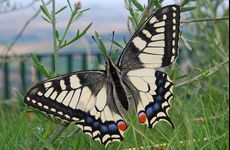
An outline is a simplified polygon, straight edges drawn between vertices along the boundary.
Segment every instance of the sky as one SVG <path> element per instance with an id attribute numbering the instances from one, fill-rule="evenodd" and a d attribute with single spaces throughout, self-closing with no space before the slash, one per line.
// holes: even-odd
<path id="1" fill-rule="evenodd" d="M 82 8 L 90 8 L 90 10 L 84 13 L 82 17 L 77 23 L 72 25 L 71 31 L 76 31 L 77 29 L 81 29 L 91 22 L 93 22 L 93 26 L 92 26 L 87 34 L 90 35 L 94 35 L 95 30 L 101 34 L 108 34 L 113 32 L 111 31 L 115 31 L 115 33 L 120 33 L 127 32 L 127 24 L 128 12 L 125 8 L 123 0 L 115 0 L 111 1 L 105 0 L 81 0 Z M 52 49 L 52 40 L 51 25 L 42 19 L 42 14 L 39 14 L 39 16 L 29 24 L 19 41 L 15 45 L 13 48 L 14 52 L 19 54 L 22 53 L 28 53 L 32 51 L 37 51 L 39 50 L 44 51 L 48 51 Z M 4 45 L 8 44 L 13 40 L 17 34 L 21 29 L 25 23 L 39 8 L 41 2 L 39 0 L 30 7 L 26 9 L 15 11 L 7 13 L 0 13 L 0 52 L 4 50 Z M 69 13 L 68 9 L 57 16 L 57 29 L 63 30 L 66 26 Z M 32 2 L 29 0 L 11 0 L 11 2 L 17 6 L 25 6 Z M 58 0 L 56 2 L 57 10 L 63 6 L 67 5 L 66 0 Z M 173 4 L 175 0 L 167 0 L 163 5 Z M 78 0 L 70 0 L 72 6 Z M 143 4 L 145 4 L 147 0 L 138 0 Z M 74 46 L 79 45 L 79 43 L 71 45 Z M 82 39 L 84 41 L 80 43 L 89 42 Z"/>

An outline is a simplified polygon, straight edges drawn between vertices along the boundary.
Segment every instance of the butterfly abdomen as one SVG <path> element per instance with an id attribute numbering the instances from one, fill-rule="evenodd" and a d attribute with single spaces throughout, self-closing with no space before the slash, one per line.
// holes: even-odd
<path id="1" fill-rule="evenodd" d="M 122 82 L 118 75 L 118 73 L 115 67 L 112 63 L 110 59 L 109 61 L 109 70 L 112 77 L 112 80 L 114 84 L 113 86 L 115 87 L 116 95 L 123 108 L 127 111 L 128 110 L 128 106 L 129 106 L 127 98 L 127 94 L 124 88 L 124 86 L 122 86 Z"/>

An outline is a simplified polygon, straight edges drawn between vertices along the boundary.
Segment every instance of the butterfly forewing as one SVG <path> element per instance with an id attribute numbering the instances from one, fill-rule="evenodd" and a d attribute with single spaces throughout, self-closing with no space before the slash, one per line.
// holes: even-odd
<path id="1" fill-rule="evenodd" d="M 122 135 L 126 128 L 122 128 L 119 126 L 126 126 L 126 125 L 114 102 L 113 94 L 111 92 L 112 88 L 107 79 L 103 71 L 87 71 L 83 72 L 79 72 L 73 73 L 58 77 L 53 79 L 47 80 L 36 85 L 29 91 L 25 98 L 25 103 L 46 113 L 57 117 L 69 122 L 74 122 L 79 127 L 86 133 L 90 135 L 93 139 L 98 140 L 102 143 L 106 144 L 112 141 L 118 140 L 119 141 L 123 139 L 123 135 Z"/>
<path id="2" fill-rule="evenodd" d="M 119 68 L 124 71 L 133 70 L 143 68 L 155 68 L 167 66 L 173 62 L 176 58 L 178 54 L 179 27 L 180 19 L 180 7 L 176 5 L 171 5 L 162 8 L 158 10 L 148 19 L 146 21 L 134 35 L 128 43 L 125 49 L 120 57 L 118 64 Z"/>

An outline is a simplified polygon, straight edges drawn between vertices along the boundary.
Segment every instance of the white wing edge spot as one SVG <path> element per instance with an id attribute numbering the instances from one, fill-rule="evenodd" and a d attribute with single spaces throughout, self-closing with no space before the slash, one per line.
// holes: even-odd
<path id="1" fill-rule="evenodd" d="M 46 109 L 48 109 L 50 108 L 46 105 L 42 106 Z"/>
<path id="2" fill-rule="evenodd" d="M 65 113 L 65 117 L 68 119 L 70 119 L 70 116 L 66 114 Z"/>
<path id="3" fill-rule="evenodd" d="M 53 112 L 56 112 L 56 109 L 54 108 L 49 109 Z"/>
<path id="4" fill-rule="evenodd" d="M 42 107 L 42 103 L 38 102 L 38 106 Z"/>
<path id="5" fill-rule="evenodd" d="M 63 112 L 60 111 L 56 112 L 60 115 L 63 115 Z"/>
<path id="6" fill-rule="evenodd" d="M 173 13 L 173 17 L 176 17 L 176 13 Z"/>
<path id="7" fill-rule="evenodd" d="M 37 94 L 39 96 L 43 96 L 43 93 L 39 91 Z"/>

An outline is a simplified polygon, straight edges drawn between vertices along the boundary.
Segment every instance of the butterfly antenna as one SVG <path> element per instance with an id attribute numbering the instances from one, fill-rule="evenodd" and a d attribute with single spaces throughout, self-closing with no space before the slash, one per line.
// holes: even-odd
<path id="1" fill-rule="evenodd" d="M 109 56 L 111 56 L 113 44 L 114 40 L 115 32 L 114 30 L 112 34 L 112 39 L 111 46 L 109 52 Z"/>
<path id="2" fill-rule="evenodd" d="M 101 46 L 100 45 L 94 36 L 92 36 L 93 39 L 97 45 L 100 50 L 101 48 Z M 108 58 L 108 56 L 107 55 L 103 53 L 103 55 L 107 60 Z"/>
<path id="3" fill-rule="evenodd" d="M 92 36 L 92 38 L 95 42 L 100 49 L 100 46 L 98 42 L 94 36 Z"/>

